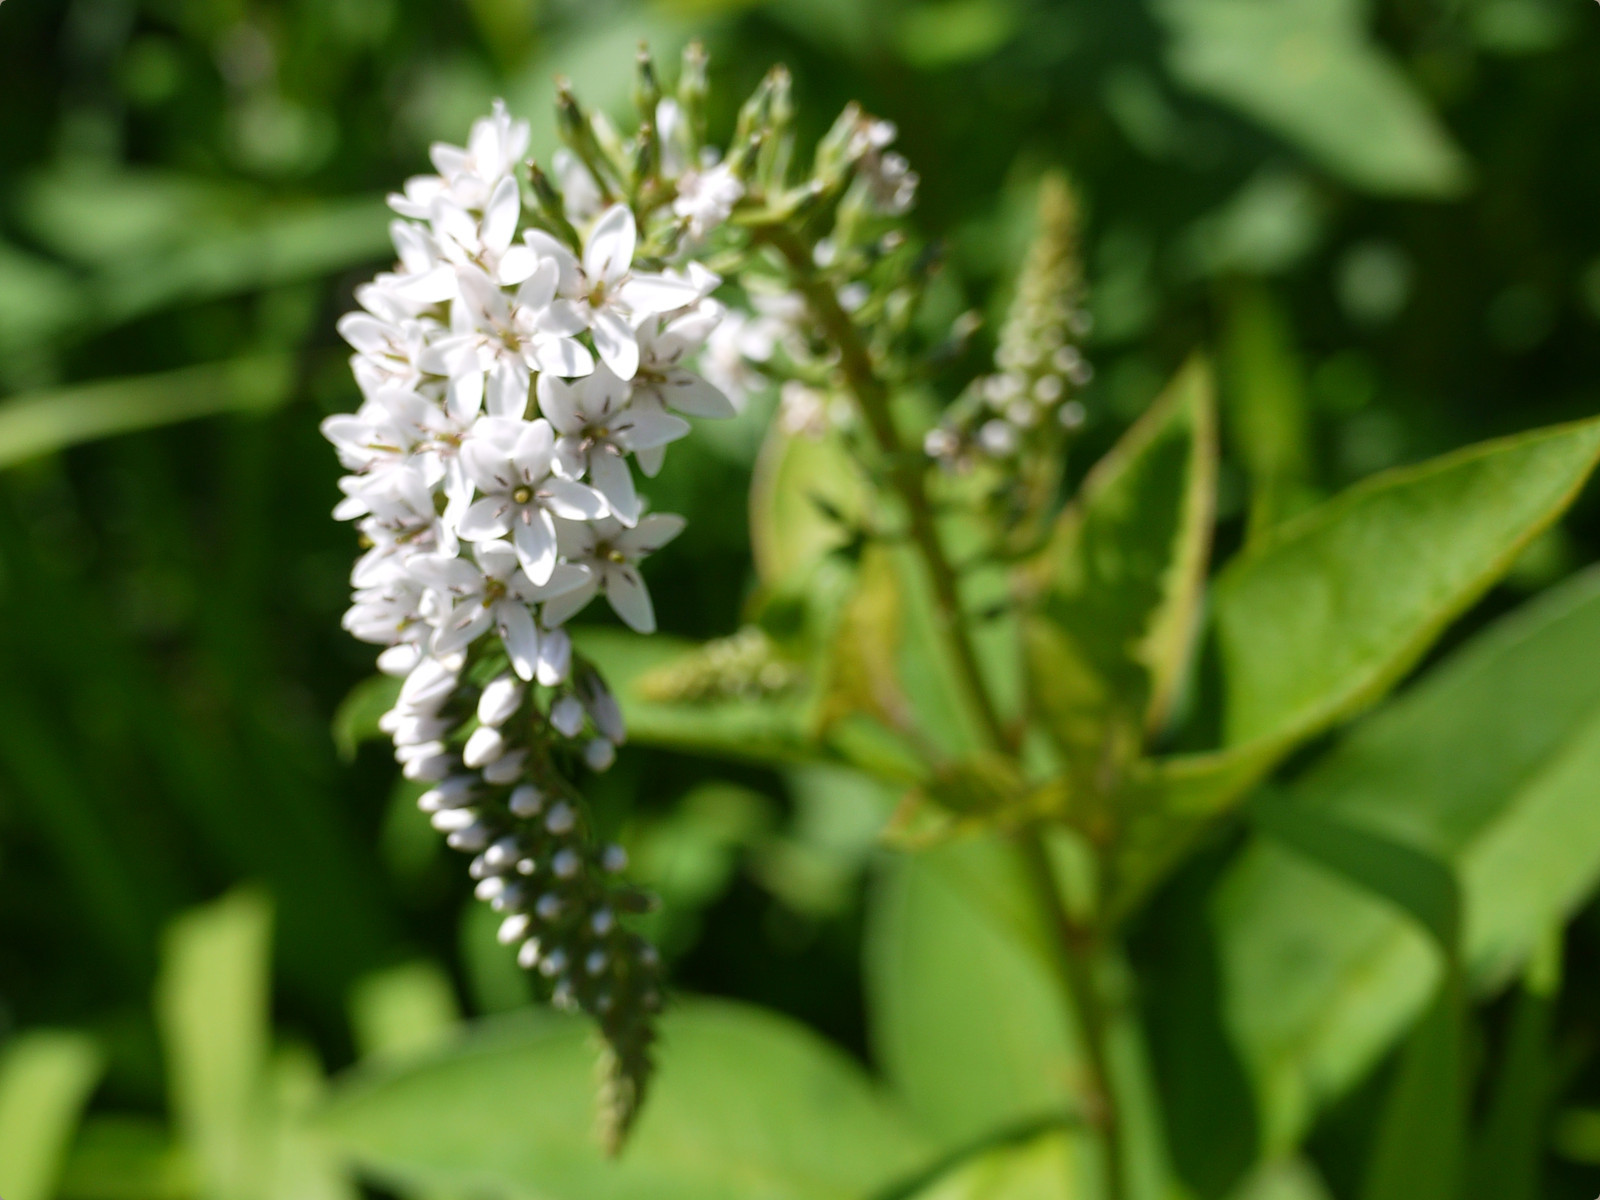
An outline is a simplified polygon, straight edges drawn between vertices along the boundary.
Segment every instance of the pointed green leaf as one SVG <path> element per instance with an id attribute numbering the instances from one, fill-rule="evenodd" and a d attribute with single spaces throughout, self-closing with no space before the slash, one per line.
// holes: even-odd
<path id="1" fill-rule="evenodd" d="M 260 412 L 277 407 L 289 399 L 292 383 L 292 357 L 286 354 L 270 354 L 17 396 L 0 403 L 0 468 L 96 439 L 225 412 Z"/>
<path id="2" fill-rule="evenodd" d="M 876 1057 L 900 1097 L 942 1144 L 960 1144 L 1005 1126 L 1066 1112 L 1074 1102 L 1073 1082 L 1080 1071 L 1061 992 L 1046 967 L 1045 932 L 1035 922 L 1013 857 L 998 838 L 967 838 L 915 856 L 899 856 L 885 863 L 869 911 L 864 963 L 871 1033 Z"/>
<path id="3" fill-rule="evenodd" d="M 350 1001 L 351 1025 L 360 1054 L 365 1057 L 413 1055 L 433 1048 L 451 1038 L 461 1017 L 450 978 L 436 962 L 423 959 L 390 968 L 362 978 L 353 989 Z"/>
<path id="4" fill-rule="evenodd" d="M 1470 176 L 1467 160 L 1394 59 L 1362 27 L 1367 7 L 1356 0 L 1161 0 L 1152 8 L 1172 36 L 1167 59 L 1174 77 L 1190 89 L 1237 109 L 1295 144 L 1330 171 L 1357 187 L 1383 194 L 1448 196 L 1460 193 Z"/>
<path id="5" fill-rule="evenodd" d="M 815 436 L 787 432 L 781 419 L 773 421 L 753 475 L 750 502 L 751 544 L 758 576 L 765 586 L 774 587 L 803 583 L 822 560 L 851 541 L 851 525 L 860 521 L 868 503 L 868 488 L 848 450 L 834 433 Z"/>
<path id="6" fill-rule="evenodd" d="M 1432 856 L 1453 869 L 1463 888 L 1462 955 L 1473 984 L 1480 989 L 1502 984 L 1550 930 L 1581 904 L 1600 878 L 1600 808 L 1592 802 L 1600 783 L 1600 573 L 1590 572 L 1562 585 L 1472 640 L 1385 709 L 1368 719 L 1286 790 L 1292 803 Z M 1256 1080 L 1268 1147 L 1286 1148 L 1304 1131 L 1317 1110 L 1361 1079 L 1426 1006 L 1440 976 L 1440 957 L 1414 922 L 1387 903 L 1279 845 L 1259 840 L 1236 863 L 1218 891 L 1216 909 L 1230 1029 Z"/>
<path id="7" fill-rule="evenodd" d="M 784 1018 L 724 1002 L 680 1001 L 663 1018 L 659 1076 L 638 1126 L 620 1159 L 605 1160 L 593 1133 L 595 1043 L 584 1022 L 553 1017 L 509 1018 L 483 1028 L 460 1046 L 412 1064 L 360 1073 L 344 1082 L 318 1122 L 323 1133 L 376 1179 L 404 1188 L 432 1187 L 538 1196 L 543 1200 L 856 1200 L 913 1171 L 932 1154 L 853 1063 L 814 1035 Z"/>
<path id="8" fill-rule="evenodd" d="M 190 1152 L 204 1193 L 219 1200 L 259 1197 L 271 1154 L 266 1122 L 269 1109 L 265 1083 L 270 1034 L 269 1010 L 271 909 L 264 896 L 242 890 L 179 918 L 168 931 L 154 1007 L 165 1054 L 174 1119 Z"/>
<path id="9" fill-rule="evenodd" d="M 100 1077 L 105 1063 L 96 1043 L 85 1035 L 60 1031 L 32 1031 L 12 1037 L 0 1052 L 0 1194 L 10 1200 L 51 1200 L 80 1117 Z"/>
<path id="10" fill-rule="evenodd" d="M 1031 583 L 1038 591 L 1037 614 L 1025 624 L 1032 693 L 1062 745 L 1100 762 L 1108 726 L 1125 725 L 1135 739 L 1162 725 L 1174 697 L 1195 631 L 1209 548 L 1216 474 L 1216 440 L 1213 390 L 1209 368 L 1198 358 L 1184 368 L 1154 405 L 1087 477 L 1078 500 L 1065 512 Z"/>
<path id="11" fill-rule="evenodd" d="M 1414 467 L 1378 475 L 1277 529 L 1259 548 L 1230 564 L 1215 588 L 1215 609 L 1228 693 L 1227 736 L 1230 743 L 1291 736 L 1304 738 L 1376 700 L 1412 666 L 1442 630 L 1505 572 L 1522 549 L 1570 504 L 1600 456 L 1600 421 L 1590 420 L 1478 445 Z"/>
<path id="12" fill-rule="evenodd" d="M 1071 1134 L 1058 1132 L 1035 1137 L 1018 1145 L 1008 1145 L 990 1150 L 961 1162 L 927 1186 L 908 1195 L 902 1200 L 1081 1200 L 1094 1186 L 1092 1156 L 1086 1152 L 1085 1139 Z"/>
<path id="13" fill-rule="evenodd" d="M 1465 1055 L 1467 1001 L 1457 977 L 1448 975 L 1437 999 L 1411 1034 L 1384 1102 L 1361 1193 L 1363 1200 L 1455 1200 L 1459 1193 L 1471 1083 Z"/>

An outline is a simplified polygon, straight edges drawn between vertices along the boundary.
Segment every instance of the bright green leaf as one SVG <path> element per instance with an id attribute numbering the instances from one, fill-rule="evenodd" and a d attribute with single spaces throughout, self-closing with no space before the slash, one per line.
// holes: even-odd
<path id="1" fill-rule="evenodd" d="M 1448 976 L 1432 1007 L 1415 1028 L 1403 1052 L 1380 1114 L 1375 1143 L 1368 1159 L 1361 1200 L 1455 1200 L 1459 1194 L 1471 1084 L 1465 1045 L 1468 1006 L 1457 976 Z"/>
<path id="2" fill-rule="evenodd" d="M 91 1116 L 79 1131 L 61 1179 L 60 1194 L 70 1200 L 192 1200 L 197 1191 L 189 1158 L 161 1123 L 151 1118 L 118 1115 Z"/>
<path id="3" fill-rule="evenodd" d="M 263 412 L 281 405 L 289 398 L 293 380 L 293 359 L 287 354 L 271 354 L 12 397 L 0 404 L 0 468 L 95 439 L 225 412 Z"/>
<path id="4" fill-rule="evenodd" d="M 1412 666 L 1440 632 L 1506 571 L 1523 547 L 1569 505 L 1600 456 L 1600 421 L 1587 421 L 1489 442 L 1413 467 L 1375 476 L 1274 531 L 1259 548 L 1230 564 L 1215 588 L 1215 609 L 1228 689 L 1227 736 L 1230 743 L 1312 734 L 1374 701 Z"/>
<path id="5" fill-rule="evenodd" d="M 826 556 L 848 544 L 852 535 L 851 525 L 860 521 L 868 506 L 868 488 L 853 457 L 835 435 L 816 437 L 786 432 L 781 421 L 773 421 L 757 462 L 750 496 L 750 527 L 752 551 L 759 579 L 770 588 L 804 583 Z"/>
<path id="6" fill-rule="evenodd" d="M 378 719 L 393 707 L 398 697 L 402 680 L 380 673 L 358 683 L 344 698 L 335 712 L 331 725 L 334 744 L 341 758 L 347 762 L 354 761 L 360 744 L 370 740 L 383 740 L 386 736 L 378 726 Z"/>
<path id="7" fill-rule="evenodd" d="M 269 1011 L 271 908 L 264 896 L 242 890 L 179 918 L 168 930 L 154 1008 L 166 1058 L 172 1110 L 206 1197 L 228 1200 L 260 1196 L 271 1150 L 267 1137 L 268 1099 L 264 1085 L 270 1033 Z"/>
<path id="8" fill-rule="evenodd" d="M 663 1018 L 659 1075 L 638 1126 L 620 1160 L 606 1161 L 593 1134 L 594 1044 L 585 1024 L 549 1016 L 504 1021 L 481 1031 L 457 1049 L 405 1067 L 360 1074 L 343 1084 L 319 1123 L 324 1133 L 376 1178 L 405 1187 L 433 1186 L 538 1196 L 545 1200 L 855 1200 L 914 1170 L 930 1152 L 852 1063 L 812 1034 L 777 1016 L 722 1002 L 680 1001 Z"/>
<path id="9" fill-rule="evenodd" d="M 1066 511 L 1037 570 L 1038 614 L 1025 624 L 1032 690 L 1056 737 L 1077 758 L 1103 771 L 1107 744 L 1123 727 L 1129 753 L 1165 720 L 1187 660 L 1197 620 L 1209 549 L 1216 474 L 1216 441 L 1213 391 L 1209 369 L 1198 358 L 1184 368 L 1161 397 L 1086 478 L 1078 500 Z"/>
<path id="10" fill-rule="evenodd" d="M 1591 572 L 1557 588 L 1482 634 L 1356 730 L 1286 791 L 1290 802 L 1449 863 L 1463 889 L 1463 959 L 1477 988 L 1497 987 L 1590 892 L 1600 874 L 1600 809 L 1592 801 L 1600 782 L 1600 574 Z M 1413 922 L 1385 903 L 1289 850 L 1264 840 L 1248 849 L 1220 888 L 1215 911 L 1224 966 L 1229 1027 L 1256 1080 L 1269 1147 L 1286 1147 L 1303 1132 L 1318 1109 L 1357 1082 L 1426 1006 L 1440 975 L 1440 957 Z"/>
<path id="11" fill-rule="evenodd" d="M 1375 193 L 1443 197 L 1460 193 L 1470 176 L 1467 160 L 1392 57 L 1362 29 L 1366 7 L 1357 0 L 1158 0 L 1152 8 L 1172 37 L 1167 60 L 1174 77 L 1189 89 L 1237 109 L 1297 145 L 1321 165 L 1350 184 Z"/>
<path id="12" fill-rule="evenodd" d="M 77 1123 L 101 1075 L 105 1063 L 97 1044 L 85 1035 L 60 1031 L 29 1031 L 11 1038 L 0 1051 L 0 1194 L 10 1200 L 51 1200 Z"/>
<path id="13" fill-rule="evenodd" d="M 928 1129 L 947 1145 L 968 1142 L 1000 1128 L 1070 1110 L 1080 1070 L 1061 992 L 1046 967 L 1045 932 L 1034 920 L 1014 858 L 999 839 L 968 838 L 919 854 L 886 861 L 869 909 L 865 969 L 870 1025 L 876 1056 L 897 1092 Z"/>
<path id="14" fill-rule="evenodd" d="M 1021 1144 L 1001 1147 L 963 1161 L 928 1186 L 913 1193 L 907 1200 L 1081 1200 L 1094 1185 L 1092 1163 L 1081 1138 L 1060 1132 L 1035 1137 Z"/>
<path id="15" fill-rule="evenodd" d="M 368 975 L 356 983 L 350 998 L 351 1025 L 359 1052 L 365 1057 L 416 1055 L 449 1040 L 461 1018 L 451 980 L 439 965 L 431 960 L 418 960 Z"/>
<path id="16" fill-rule="evenodd" d="M 311 1129 L 308 1120 L 325 1096 L 328 1087 L 315 1053 L 305 1046 L 289 1046 L 275 1054 L 269 1077 L 272 1118 L 269 1126 L 271 1169 L 261 1192 L 267 1200 L 360 1200 L 361 1192 L 336 1155 Z"/>

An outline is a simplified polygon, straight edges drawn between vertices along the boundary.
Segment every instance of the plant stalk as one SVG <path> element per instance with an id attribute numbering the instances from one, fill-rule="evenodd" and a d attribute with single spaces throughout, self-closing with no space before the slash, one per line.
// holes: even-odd
<path id="1" fill-rule="evenodd" d="M 939 629 L 961 675 L 963 687 L 980 721 L 991 749 L 1006 754 L 1012 744 L 982 675 L 961 604 L 957 575 L 940 540 L 932 506 L 925 487 L 923 463 L 908 454 L 895 426 L 889 403 L 889 392 L 873 366 L 869 352 L 853 320 L 841 306 L 831 286 L 816 273 L 810 248 L 782 223 L 756 227 L 755 236 L 777 250 L 785 260 L 810 310 L 841 355 L 841 369 L 850 391 L 885 462 L 890 483 L 908 510 L 911 536 L 930 575 Z"/>
<path id="2" fill-rule="evenodd" d="M 906 451 L 893 420 L 888 389 L 876 371 L 860 332 L 828 283 L 817 275 L 809 246 L 786 225 L 775 223 L 753 227 L 753 235 L 782 255 L 814 318 L 840 353 L 840 367 L 848 387 L 887 466 L 888 479 L 908 511 L 911 537 L 930 575 L 940 631 L 991 750 L 1014 758 L 1016 751 L 981 671 L 960 600 L 958 578 L 942 543 L 924 481 L 924 464 Z M 1088 1123 L 1099 1132 L 1104 1152 L 1107 1200 L 1124 1200 L 1126 1193 L 1122 1123 L 1108 1073 L 1107 1037 L 1109 1018 L 1093 971 L 1094 938 L 1075 924 L 1063 905 L 1039 830 L 1029 826 L 1016 834 L 1016 843 L 1037 902 L 1053 935 L 1054 956 L 1062 984 L 1074 1007 L 1089 1074 L 1085 1106 Z"/>

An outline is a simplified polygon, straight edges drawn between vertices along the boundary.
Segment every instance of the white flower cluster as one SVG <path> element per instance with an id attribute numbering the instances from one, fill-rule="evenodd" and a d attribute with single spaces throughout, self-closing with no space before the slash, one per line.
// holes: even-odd
<path id="1" fill-rule="evenodd" d="M 356 521 L 368 549 L 352 572 L 355 597 L 344 623 L 358 638 L 390 647 L 380 657 L 381 669 L 402 676 L 431 660 L 449 665 L 482 638 L 497 635 L 517 677 L 554 687 L 566 680 L 571 657 L 563 623 L 602 591 L 624 622 L 645 633 L 654 629 L 654 613 L 636 563 L 680 532 L 681 518 L 644 513 L 631 465 L 654 476 L 670 443 L 690 431 L 683 416 L 732 417 L 734 408 L 723 394 L 684 366 L 719 324 L 725 310 L 709 295 L 720 280 L 697 262 L 657 272 L 638 269 L 634 214 L 619 203 L 596 212 L 579 253 L 539 228 L 520 229 L 524 204 L 515 173 L 527 151 L 528 128 L 497 105 L 493 115 L 476 123 L 467 148 L 436 144 L 431 155 L 439 174 L 412 178 L 390 204 L 402 216 L 391 228 L 400 263 L 356 292 L 362 310 L 340 320 L 364 400 L 358 412 L 329 417 L 322 426 L 348 471 L 336 517 Z"/>

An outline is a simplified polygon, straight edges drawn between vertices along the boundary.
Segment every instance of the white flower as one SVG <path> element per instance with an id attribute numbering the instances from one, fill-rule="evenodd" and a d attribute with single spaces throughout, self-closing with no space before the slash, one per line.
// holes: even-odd
<path id="1" fill-rule="evenodd" d="M 737 203 L 745 195 L 745 187 L 725 161 L 704 171 L 685 171 L 677 183 L 678 194 L 673 203 L 673 214 L 687 219 L 690 236 L 699 238 L 726 221 Z"/>
<path id="2" fill-rule="evenodd" d="M 690 432 L 688 423 L 655 407 L 630 405 L 631 388 L 602 364 L 593 374 L 572 384 L 543 374 L 536 385 L 540 411 L 561 436 L 556 444 L 557 466 L 569 478 L 586 476 L 605 499 L 613 516 L 632 527 L 640 516 L 640 502 L 626 458 L 630 452 L 660 448 Z"/>
<path id="3" fill-rule="evenodd" d="M 620 203 L 605 210 L 588 235 L 581 261 L 551 236 L 534 230 L 526 235 L 527 242 L 559 264 L 558 295 L 575 303 L 588 325 L 601 360 L 621 379 L 632 380 L 638 365 L 639 353 L 634 327 L 635 320 L 651 314 L 667 312 L 695 303 L 709 290 L 701 280 L 633 270 L 632 263 L 638 238 L 633 213 Z"/>
<path id="4" fill-rule="evenodd" d="M 633 382 L 635 398 L 647 397 L 690 416 L 714 419 L 733 418 L 737 410 L 726 394 L 709 382 L 685 368 L 682 362 L 700 350 L 727 315 L 726 310 L 714 301 L 706 300 L 687 311 L 667 317 L 655 316 L 641 322 L 636 332 L 640 350 L 640 365 Z"/>
<path id="5" fill-rule="evenodd" d="M 683 517 L 671 514 L 648 514 L 631 530 L 612 518 L 585 524 L 562 522 L 558 528 L 563 558 L 569 563 L 588 568 L 589 574 L 582 584 L 545 604 L 544 620 L 549 625 L 563 624 L 569 617 L 582 609 L 598 591 L 604 591 L 612 608 L 622 620 L 639 633 L 651 633 L 656 628 L 653 607 L 636 562 L 678 536 L 685 524 Z"/>
<path id="6" fill-rule="evenodd" d="M 524 573 L 514 550 L 504 542 L 491 542 L 475 547 L 476 562 L 442 555 L 419 556 L 410 563 L 410 573 L 418 582 L 440 594 L 450 604 L 434 633 L 430 650 L 436 657 L 462 650 L 492 628 L 498 633 L 518 677 L 530 681 L 538 672 L 541 650 L 539 632 L 530 610 L 531 606 L 587 585 L 590 573 L 585 566 L 559 563 L 543 586 L 534 584 Z"/>
<path id="7" fill-rule="evenodd" d="M 483 495 L 462 514 L 457 531 L 464 540 L 481 543 L 510 535 L 524 570 L 535 585 L 546 585 L 556 568 L 557 546 L 553 515 L 576 521 L 598 518 L 607 512 L 605 499 L 593 488 L 554 474 L 554 434 L 549 422 L 541 418 L 530 422 L 499 418 L 483 418 L 461 453 L 466 474 Z"/>

